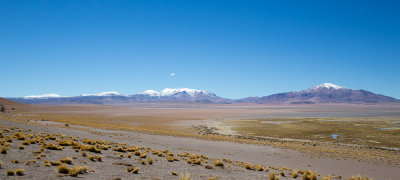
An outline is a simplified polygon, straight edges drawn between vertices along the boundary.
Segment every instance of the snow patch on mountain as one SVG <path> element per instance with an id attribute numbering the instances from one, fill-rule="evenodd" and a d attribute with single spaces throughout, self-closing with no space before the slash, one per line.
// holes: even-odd
<path id="1" fill-rule="evenodd" d="M 141 93 L 139 93 L 143 95 L 154 96 L 159 96 L 160 93 L 154 90 L 147 90 Z"/>
<path id="2" fill-rule="evenodd" d="M 333 89 L 337 90 L 340 89 L 347 89 L 346 87 L 340 86 L 330 83 L 321 83 L 323 84 L 319 84 L 307 90 L 310 91 L 317 90 L 322 88 Z"/>
<path id="3" fill-rule="evenodd" d="M 42 95 L 36 95 L 24 96 L 23 98 L 29 99 L 44 98 L 54 98 L 63 97 L 57 94 L 44 94 Z"/>
<path id="4" fill-rule="evenodd" d="M 121 94 L 117 92 L 113 91 L 109 92 L 103 92 L 96 94 L 83 94 L 80 96 L 121 96 Z"/>
<path id="5" fill-rule="evenodd" d="M 159 92 L 158 92 L 154 90 L 148 90 L 141 93 L 142 95 L 157 96 L 172 96 L 181 93 L 185 93 L 192 97 L 201 94 L 208 96 L 214 96 L 214 94 L 204 90 L 200 90 L 185 88 L 166 88 Z"/>

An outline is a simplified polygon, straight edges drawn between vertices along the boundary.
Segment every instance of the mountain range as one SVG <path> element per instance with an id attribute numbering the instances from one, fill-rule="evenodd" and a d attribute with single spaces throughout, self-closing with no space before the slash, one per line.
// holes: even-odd
<path id="1" fill-rule="evenodd" d="M 391 97 L 373 93 L 365 90 L 354 90 L 341 86 L 330 83 L 323 83 L 303 91 L 279 93 L 261 97 L 249 97 L 241 99 L 229 99 L 220 97 L 209 91 L 184 88 L 173 89 L 167 88 L 159 92 L 152 90 L 145 91 L 139 94 L 129 95 L 123 95 L 117 92 L 105 92 L 97 94 L 84 94 L 77 96 L 64 97 L 56 94 L 35 95 L 16 98 L 7 98 L 17 102 L 28 104 L 55 104 L 59 105 L 64 104 L 117 104 L 140 103 L 157 103 L 161 102 L 168 103 L 213 103 L 220 104 L 243 103 L 272 104 L 304 104 L 327 103 L 367 104 L 389 104 L 400 103 L 400 100 Z"/>

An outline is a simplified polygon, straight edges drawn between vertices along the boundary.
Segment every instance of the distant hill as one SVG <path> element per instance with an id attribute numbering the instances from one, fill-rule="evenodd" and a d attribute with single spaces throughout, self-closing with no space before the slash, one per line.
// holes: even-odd
<path id="1" fill-rule="evenodd" d="M 328 103 L 368 104 L 387 104 L 400 103 L 400 100 L 391 97 L 373 93 L 365 90 L 355 90 L 329 83 L 322 83 L 306 90 L 295 92 L 289 92 L 281 93 L 260 97 L 249 97 L 235 100 L 223 98 L 218 96 L 213 93 L 204 90 L 200 90 L 184 88 L 173 89 L 167 88 L 159 92 L 152 90 L 145 91 L 139 94 L 129 95 L 123 95 L 117 92 L 105 92 L 97 94 L 85 94 L 78 96 L 65 97 L 55 94 L 48 94 L 36 96 L 29 96 L 18 98 L 8 98 L 11 100 L 22 103 L 29 104 L 48 104 L 52 105 L 69 104 L 117 104 L 140 103 L 215 103 L 219 104 L 236 103 L 247 103 L 270 104 L 305 104 Z"/>
<path id="2" fill-rule="evenodd" d="M 13 101 L 5 98 L 0 98 L 0 109 L 1 111 L 4 107 L 5 112 L 6 111 L 16 110 L 15 109 L 25 106 L 23 104 L 16 102 Z"/>

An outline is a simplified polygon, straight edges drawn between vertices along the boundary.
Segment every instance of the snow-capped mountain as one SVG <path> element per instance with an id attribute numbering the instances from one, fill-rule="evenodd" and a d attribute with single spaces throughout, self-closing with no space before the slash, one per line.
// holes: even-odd
<path id="1" fill-rule="evenodd" d="M 150 102 L 169 102 L 202 103 L 227 103 L 229 100 L 217 96 L 213 93 L 203 90 L 192 89 L 186 88 L 178 88 L 174 89 L 170 88 L 166 88 L 159 92 L 152 90 L 148 90 L 143 92 L 139 94 L 129 95 L 123 95 L 119 93 L 114 91 L 108 92 L 103 92 L 95 94 L 83 94 L 79 96 L 62 97 L 62 96 L 54 94 L 43 95 L 33 96 L 29 96 L 21 98 L 8 98 L 15 101 L 28 104 L 122 104 L 127 103 Z"/>
<path id="2" fill-rule="evenodd" d="M 338 103 L 361 104 L 381 104 L 400 103 L 400 100 L 390 97 L 363 90 L 354 90 L 341 86 L 330 83 L 323 83 L 302 91 L 281 93 L 260 97 L 251 97 L 235 100 L 218 97 L 213 93 L 203 90 L 184 88 L 178 88 L 174 89 L 170 88 L 166 88 L 161 91 L 148 90 L 138 94 L 130 95 L 123 95 L 115 91 L 98 93 L 99 94 L 83 94 L 79 96 L 64 97 L 57 94 L 33 95 L 20 98 L 8 98 L 8 99 L 27 104 L 116 104 L 139 103 L 217 103 L 221 104 L 232 103 L 248 103 L 271 104 L 304 104 L 327 103 Z"/>
<path id="3" fill-rule="evenodd" d="M 192 89 L 186 88 L 178 88 L 176 89 L 166 88 L 159 92 L 154 90 L 148 90 L 143 92 L 139 94 L 130 96 L 132 98 L 139 102 L 185 102 L 218 103 L 227 103 L 229 100 L 217 96 L 213 93 L 203 90 Z"/>
<path id="4" fill-rule="evenodd" d="M 255 97 L 240 99 L 235 102 L 248 102 L 266 104 L 304 104 L 327 103 L 338 103 L 361 104 L 379 104 L 396 103 L 400 103 L 400 100 L 390 97 L 378 94 L 363 90 L 354 90 L 341 86 L 336 85 L 331 83 L 323 83 L 302 91 L 296 92 L 292 92 L 280 93 L 262 97 Z"/>
<path id="5" fill-rule="evenodd" d="M 200 90 L 185 88 L 178 88 L 176 89 L 166 88 L 160 92 L 158 92 L 154 90 L 148 90 L 141 93 L 139 93 L 143 95 L 156 96 L 175 96 L 181 94 L 186 94 L 190 96 L 191 97 L 200 96 L 198 95 L 207 96 L 215 96 L 215 94 L 209 92 L 204 90 Z"/>

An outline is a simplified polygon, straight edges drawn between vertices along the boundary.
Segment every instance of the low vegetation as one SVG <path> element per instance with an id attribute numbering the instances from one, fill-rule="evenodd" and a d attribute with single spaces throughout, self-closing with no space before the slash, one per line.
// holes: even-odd
<path id="1" fill-rule="evenodd" d="M 94 170 L 90 170 L 85 166 L 79 166 L 85 164 L 87 159 L 100 163 L 107 163 L 109 159 L 117 159 L 125 156 L 131 159 L 122 158 L 121 161 L 125 160 L 131 163 L 127 170 L 128 173 L 139 174 L 139 168 L 152 168 L 146 165 L 155 165 L 152 167 L 157 168 L 158 162 L 164 161 L 173 162 L 182 160 L 184 164 L 188 163 L 190 166 L 199 167 L 204 166 L 205 169 L 215 169 L 209 172 L 226 169 L 233 170 L 239 167 L 254 171 L 254 173 L 265 173 L 265 175 L 274 180 L 287 176 L 295 179 L 300 176 L 305 180 L 314 180 L 319 176 L 315 171 L 309 170 L 292 170 L 286 167 L 269 167 L 257 164 L 253 164 L 227 159 L 216 159 L 210 158 L 205 155 L 189 153 L 185 151 L 182 153 L 174 153 L 167 149 L 163 150 L 158 150 L 147 147 L 139 147 L 122 143 L 109 142 L 101 140 L 86 139 L 82 140 L 75 137 L 71 137 L 59 134 L 41 133 L 30 133 L 26 132 L 22 133 L 23 130 L 17 129 L 6 130 L 0 128 L 0 144 L 5 151 L 1 156 L 8 156 L 7 151 L 12 152 L 16 151 L 21 152 L 32 152 L 32 158 L 44 159 L 37 162 L 43 162 L 45 167 L 55 166 L 58 173 L 63 174 L 62 176 L 67 176 L 76 177 L 80 174 L 90 173 L 94 173 Z M 11 176 L 21 176 L 25 174 L 25 169 L 6 170 L 6 175 Z M 72 158 L 67 157 L 56 161 L 49 160 L 54 159 L 53 153 L 77 153 L 75 154 L 69 154 Z M 21 159 L 28 166 L 33 167 L 43 165 L 40 163 L 34 164 L 37 160 Z M 363 178 L 356 176 L 349 179 L 354 179 L 369 180 L 368 176 Z M 191 179 L 190 174 L 180 175 L 180 178 Z M 113 152 L 115 156 L 109 156 L 109 154 L 105 154 L 103 159 L 102 153 Z M 19 159 L 13 159 L 11 163 L 19 163 Z M 323 176 L 326 180 L 331 178 L 331 176 Z M 70 168 L 67 166 L 73 164 L 77 166 Z M 178 172 L 172 172 L 171 175 L 178 175 Z M 4 163 L 0 161 L 0 169 Z M 272 169 L 268 176 L 269 168 Z M 136 167 L 130 166 L 136 163 Z M 132 157 L 132 153 L 137 156 Z M 8 164 L 11 161 L 7 160 Z"/>

